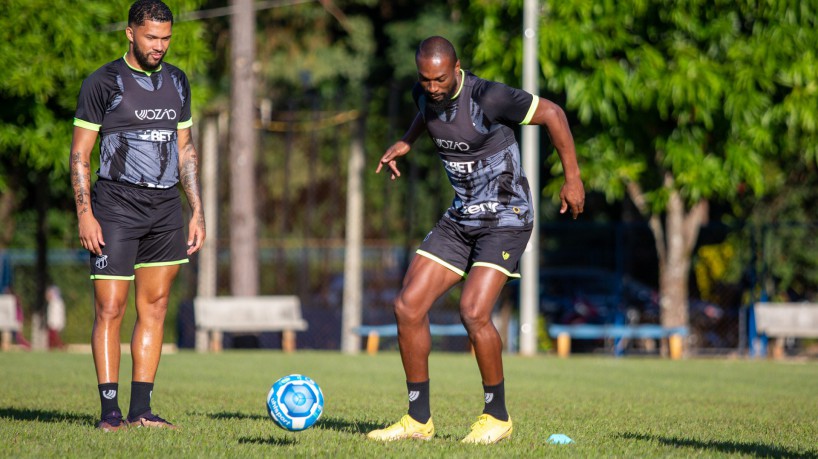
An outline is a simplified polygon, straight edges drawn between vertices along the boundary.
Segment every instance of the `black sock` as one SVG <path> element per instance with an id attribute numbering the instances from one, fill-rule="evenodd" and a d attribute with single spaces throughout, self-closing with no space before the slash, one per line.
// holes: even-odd
<path id="1" fill-rule="evenodd" d="M 98 387 L 101 404 L 101 418 L 115 411 L 121 413 L 118 403 L 118 383 L 107 383 L 103 384 L 99 384 Z"/>
<path id="2" fill-rule="evenodd" d="M 488 414 L 502 421 L 508 421 L 509 418 L 505 404 L 504 387 L 504 381 L 501 381 L 498 385 L 492 386 L 483 385 L 485 401 L 484 414 Z"/>
<path id="3" fill-rule="evenodd" d="M 415 383 L 407 381 L 407 385 L 409 400 L 409 407 L 408 414 L 415 420 L 424 424 L 431 418 L 429 396 L 429 379 L 428 381 Z"/>
<path id="4" fill-rule="evenodd" d="M 132 419 L 151 410 L 150 406 L 151 396 L 154 384 L 145 382 L 138 382 L 134 381 L 131 385 L 131 398 L 128 418 Z"/>

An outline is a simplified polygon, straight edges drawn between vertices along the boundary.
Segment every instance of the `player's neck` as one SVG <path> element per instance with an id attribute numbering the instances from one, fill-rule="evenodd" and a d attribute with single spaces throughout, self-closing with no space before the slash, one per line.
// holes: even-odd
<path id="1" fill-rule="evenodd" d="M 123 58 L 127 66 L 133 70 L 139 72 L 144 73 L 149 76 L 152 74 L 161 70 L 161 65 L 154 69 L 150 70 L 143 69 L 139 64 L 137 60 L 134 55 L 132 47 L 124 54 Z"/>

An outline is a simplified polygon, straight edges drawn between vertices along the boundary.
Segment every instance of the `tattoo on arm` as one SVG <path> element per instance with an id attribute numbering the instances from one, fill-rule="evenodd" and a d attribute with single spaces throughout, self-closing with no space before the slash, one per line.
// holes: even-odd
<path id="1" fill-rule="evenodd" d="M 204 214 L 201 207 L 200 189 L 198 175 L 198 158 L 197 153 L 192 143 L 187 143 L 183 148 L 182 154 L 180 154 L 180 181 L 187 197 L 189 203 L 194 212 L 198 217 L 198 224 L 203 228 L 205 227 Z"/>
<path id="2" fill-rule="evenodd" d="M 76 151 L 71 153 L 70 158 L 70 169 L 71 181 L 74 193 L 75 202 L 77 211 L 77 216 L 79 217 L 90 211 L 90 162 L 83 160 L 80 152 Z"/>

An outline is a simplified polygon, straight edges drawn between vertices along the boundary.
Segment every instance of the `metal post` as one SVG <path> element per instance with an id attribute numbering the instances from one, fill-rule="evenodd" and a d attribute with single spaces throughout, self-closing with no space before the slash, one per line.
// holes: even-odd
<path id="1" fill-rule="evenodd" d="M 535 355 L 537 351 L 539 280 L 539 218 L 538 220 L 540 187 L 539 182 L 539 126 L 523 126 L 521 142 L 523 165 L 531 190 L 531 209 L 534 216 L 534 225 L 530 240 L 521 260 L 520 325 L 520 355 Z M 538 71 L 537 46 L 538 6 L 536 0 L 525 0 L 524 7 L 523 44 L 523 89 L 536 96 L 538 92 Z"/>

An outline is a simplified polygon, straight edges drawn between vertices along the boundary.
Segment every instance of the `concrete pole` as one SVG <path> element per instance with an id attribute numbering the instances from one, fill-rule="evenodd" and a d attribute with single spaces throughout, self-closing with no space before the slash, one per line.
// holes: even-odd
<path id="1" fill-rule="evenodd" d="M 540 190 L 539 177 L 540 160 L 539 155 L 539 126 L 523 126 L 521 144 L 523 160 L 523 166 L 531 188 L 531 208 L 535 217 L 532 234 L 521 261 L 520 318 L 520 354 L 528 356 L 536 355 L 538 343 L 539 267 L 540 251 L 538 226 L 540 221 L 536 217 L 539 213 Z M 536 96 L 539 92 L 538 85 L 538 77 L 539 67 L 537 55 L 537 45 L 538 9 L 537 0 L 524 0 L 523 47 L 523 89 Z"/>
<path id="2" fill-rule="evenodd" d="M 217 194 L 218 144 L 218 131 L 217 116 L 207 116 L 204 120 L 202 129 L 201 182 L 202 204 L 204 208 L 205 220 L 207 227 L 207 241 L 199 252 L 198 264 L 197 297 L 216 297 L 217 285 L 218 222 L 217 211 Z M 198 352 L 207 352 L 209 344 L 208 332 L 196 330 L 195 347 Z"/>
<path id="3" fill-rule="evenodd" d="M 342 333 L 341 350 L 347 354 L 356 354 L 360 351 L 361 337 L 354 333 L 353 329 L 361 325 L 362 318 L 363 276 L 362 264 L 364 204 L 363 192 L 364 149 L 363 144 L 364 120 L 363 116 L 353 123 L 348 168 L 347 195 L 346 237 L 342 322 Z"/>

